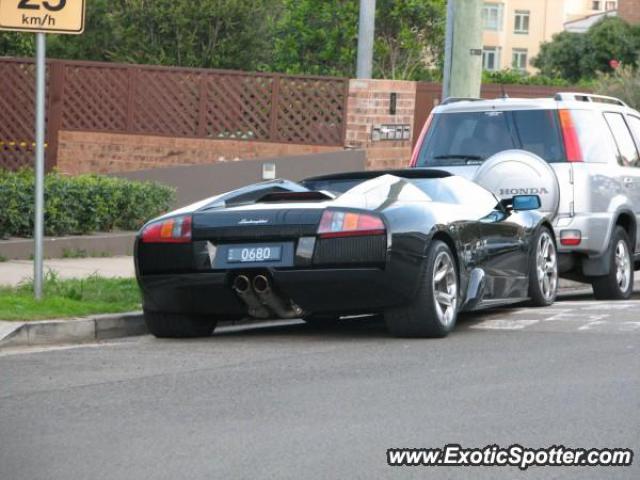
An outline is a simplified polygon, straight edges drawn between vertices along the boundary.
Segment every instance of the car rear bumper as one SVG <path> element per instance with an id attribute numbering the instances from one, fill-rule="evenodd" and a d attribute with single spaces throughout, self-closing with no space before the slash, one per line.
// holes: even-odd
<path id="1" fill-rule="evenodd" d="M 560 218 L 554 227 L 556 237 L 558 241 L 558 249 L 559 253 L 582 253 L 591 256 L 595 256 L 603 254 L 607 248 L 610 235 L 613 218 L 610 214 L 603 214 L 577 215 L 573 217 Z M 581 233 L 581 241 L 579 245 L 575 246 L 564 246 L 560 243 L 562 230 L 579 230 Z"/>
<path id="2" fill-rule="evenodd" d="M 307 313 L 338 313 L 343 314 L 376 312 L 390 306 L 401 304 L 411 298 L 411 292 L 406 290 L 404 282 L 394 281 L 393 275 L 384 269 L 374 268 L 334 268 L 328 269 L 262 270 L 240 272 L 250 277 L 259 274 L 266 274 L 270 279 L 274 288 L 282 298 L 290 299 Z M 171 313 L 203 314 L 214 315 L 247 315 L 247 308 L 232 288 L 233 281 L 240 271 L 210 272 L 139 276 L 139 281 L 143 294 L 144 310 Z"/>

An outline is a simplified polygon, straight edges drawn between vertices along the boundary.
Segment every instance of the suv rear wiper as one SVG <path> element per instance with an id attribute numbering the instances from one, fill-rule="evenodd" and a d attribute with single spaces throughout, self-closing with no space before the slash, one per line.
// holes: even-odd
<path id="1" fill-rule="evenodd" d="M 447 165 L 451 166 L 460 165 L 478 165 L 484 161 L 484 158 L 478 155 L 464 154 L 451 154 L 447 155 L 440 155 L 433 157 L 434 165 Z M 460 161 L 443 162 L 441 160 L 458 160 Z"/>
<path id="2" fill-rule="evenodd" d="M 471 160 L 483 160 L 483 157 L 478 155 L 464 154 L 451 154 L 447 155 L 440 155 L 433 157 L 436 160 L 452 159 Z"/>

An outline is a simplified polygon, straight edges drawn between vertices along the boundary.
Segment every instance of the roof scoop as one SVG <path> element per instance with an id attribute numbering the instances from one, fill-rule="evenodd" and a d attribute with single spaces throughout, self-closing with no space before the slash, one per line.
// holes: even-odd
<path id="1" fill-rule="evenodd" d="M 295 202 L 318 201 L 334 200 L 336 197 L 325 191 L 312 191 L 296 192 L 290 191 L 292 192 L 270 192 L 259 198 L 255 203 L 286 202 Z"/>

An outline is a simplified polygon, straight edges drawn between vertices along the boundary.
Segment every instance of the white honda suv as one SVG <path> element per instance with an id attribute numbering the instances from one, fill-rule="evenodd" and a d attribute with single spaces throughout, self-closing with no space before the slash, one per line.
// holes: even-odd
<path id="1" fill-rule="evenodd" d="M 444 169 L 474 180 L 501 197 L 508 198 L 516 194 L 538 194 L 542 201 L 543 209 L 552 221 L 558 243 L 560 272 L 563 277 L 592 284 L 595 296 L 600 299 L 626 299 L 632 295 L 635 269 L 640 268 L 640 157 L 640 113 L 616 98 L 579 93 L 559 93 L 554 98 L 534 99 L 449 99 L 434 109 L 424 127 L 413 154 L 411 167 Z"/>

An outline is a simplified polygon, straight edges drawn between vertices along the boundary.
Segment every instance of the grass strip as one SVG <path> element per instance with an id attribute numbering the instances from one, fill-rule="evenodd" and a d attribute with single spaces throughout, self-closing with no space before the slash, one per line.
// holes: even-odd
<path id="1" fill-rule="evenodd" d="M 141 310 L 141 295 L 136 280 L 132 278 L 104 278 L 97 275 L 82 279 L 60 279 L 56 273 L 51 271 L 46 274 L 43 286 L 44 298 L 40 302 L 34 299 L 32 281 L 27 281 L 15 287 L 0 287 L 0 320 L 17 321 L 24 321 L 78 317 L 96 314 L 117 313 Z"/>

